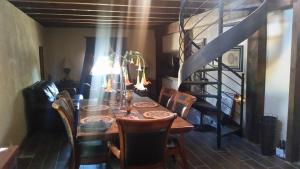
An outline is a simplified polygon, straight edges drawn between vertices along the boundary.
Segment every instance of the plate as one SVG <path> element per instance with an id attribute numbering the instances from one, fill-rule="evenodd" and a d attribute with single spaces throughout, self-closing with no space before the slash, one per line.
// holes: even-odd
<path id="1" fill-rule="evenodd" d="M 140 118 L 134 115 L 130 115 L 132 114 L 125 116 L 119 118 L 125 119 L 134 120 L 140 120 Z"/>
<path id="2" fill-rule="evenodd" d="M 144 113 L 143 112 L 143 116 L 146 118 L 156 119 L 160 119 L 168 117 L 174 114 L 175 113 L 173 113 L 166 111 L 148 111 Z"/>
<path id="3" fill-rule="evenodd" d="M 156 107 L 159 105 L 157 103 L 153 102 L 137 102 L 133 103 L 134 108 L 135 107 L 144 108 L 149 108 Z"/>
<path id="4" fill-rule="evenodd" d="M 88 106 L 84 106 L 83 105 L 82 110 L 87 111 L 104 111 L 109 109 L 109 106 L 103 105 L 86 105 Z"/>
<path id="5" fill-rule="evenodd" d="M 107 123 L 111 123 L 115 120 L 111 117 L 109 116 L 97 115 L 99 116 L 89 116 L 82 119 L 80 121 L 81 124 L 92 123 L 104 122 Z"/>
<path id="6" fill-rule="evenodd" d="M 108 116 L 91 116 L 84 118 L 80 120 L 80 128 L 84 131 L 98 131 L 103 132 L 110 128 L 112 124 L 114 119 L 112 117 Z"/>

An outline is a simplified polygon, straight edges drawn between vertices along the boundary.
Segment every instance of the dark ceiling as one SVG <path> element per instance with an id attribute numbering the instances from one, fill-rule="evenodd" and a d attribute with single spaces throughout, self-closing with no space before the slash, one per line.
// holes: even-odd
<path id="1" fill-rule="evenodd" d="M 28 15 L 36 20 L 44 26 L 56 26 L 89 27 L 94 27 L 98 25 L 117 27 L 121 25 L 126 27 L 137 26 L 147 24 L 151 27 L 163 26 L 173 22 L 178 21 L 178 18 L 180 10 L 180 0 L 9 0 L 9 1 Z M 218 0 L 190 0 L 188 14 L 199 13 L 209 10 L 218 4 Z M 149 10 L 149 14 L 147 14 L 146 10 Z"/>

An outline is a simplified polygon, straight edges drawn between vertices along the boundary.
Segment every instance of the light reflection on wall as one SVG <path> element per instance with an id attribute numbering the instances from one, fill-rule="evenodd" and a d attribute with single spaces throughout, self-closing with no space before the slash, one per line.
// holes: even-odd
<path id="1" fill-rule="evenodd" d="M 276 135 L 276 140 L 282 139 L 286 139 L 287 131 L 288 108 L 289 100 L 290 71 L 291 60 L 292 24 L 293 13 L 292 9 L 289 9 L 281 11 L 274 11 L 268 14 L 268 26 L 267 49 L 266 72 L 265 97 L 264 115 L 272 115 L 278 117 L 278 125 Z"/>
<path id="2" fill-rule="evenodd" d="M 94 61 L 94 65 L 91 72 L 92 78 L 91 83 L 90 98 L 94 98 L 91 104 L 96 104 L 105 101 L 111 102 L 117 100 L 116 97 L 118 97 L 118 91 L 123 85 L 120 79 L 121 79 L 120 66 L 120 56 L 125 54 L 121 52 L 129 49 L 122 50 L 124 33 L 124 29 L 128 28 L 132 20 L 132 16 L 141 18 L 140 24 L 135 26 L 138 31 L 139 42 L 135 44 L 137 44 L 136 49 L 144 52 L 145 47 L 146 37 L 148 26 L 148 18 L 150 9 L 149 7 L 151 4 L 151 0 L 135 1 L 137 6 L 141 6 L 141 8 L 134 8 L 139 12 L 133 12 L 131 6 L 133 5 L 131 0 L 129 0 L 128 5 L 127 16 L 131 16 L 126 19 L 125 24 L 121 23 L 115 28 L 114 25 L 106 25 L 104 26 L 98 25 L 96 32 L 96 36 Z M 116 36 L 116 50 L 111 48 L 111 37 Z M 110 81 L 112 79 L 112 86 L 113 90 L 108 94 L 105 89 L 109 87 Z M 112 53 L 116 53 L 114 59 L 111 58 Z"/>

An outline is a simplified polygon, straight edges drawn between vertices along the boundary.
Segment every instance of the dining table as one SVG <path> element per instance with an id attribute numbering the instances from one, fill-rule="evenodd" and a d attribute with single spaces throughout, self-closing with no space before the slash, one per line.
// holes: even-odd
<path id="1" fill-rule="evenodd" d="M 114 108 L 108 107 L 110 108 L 106 110 L 96 111 L 87 111 L 82 108 L 91 105 L 100 104 L 99 102 L 92 99 L 85 99 L 80 101 L 79 108 L 79 114 L 76 137 L 78 141 L 83 140 L 92 139 L 109 140 L 115 137 L 118 137 L 118 127 L 115 119 L 110 126 L 105 131 L 93 130 L 87 130 L 82 127 L 82 121 L 88 117 L 103 116 L 108 116 L 112 118 L 112 119 L 121 118 L 134 117 L 134 119 L 148 119 L 144 115 L 145 112 L 154 111 L 162 112 L 166 112 L 173 113 L 167 109 L 148 97 L 142 97 L 136 94 L 133 94 L 131 114 L 127 114 L 126 110 L 122 110 L 122 108 Z M 172 125 L 169 131 L 172 134 L 183 134 L 188 132 L 193 129 L 193 125 L 181 117 L 177 116 Z M 155 106 L 140 106 L 142 107 L 135 106 L 134 107 L 135 103 L 151 103 Z"/>

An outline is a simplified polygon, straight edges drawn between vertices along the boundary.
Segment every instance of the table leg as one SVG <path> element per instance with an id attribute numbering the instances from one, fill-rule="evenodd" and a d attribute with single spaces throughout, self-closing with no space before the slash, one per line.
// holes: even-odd
<path id="1" fill-rule="evenodd" d="M 180 134 L 178 140 L 178 144 L 179 148 L 178 146 L 179 149 L 183 164 L 183 168 L 186 169 L 190 168 L 189 167 L 186 156 L 184 146 L 184 135 L 182 134 Z"/>

